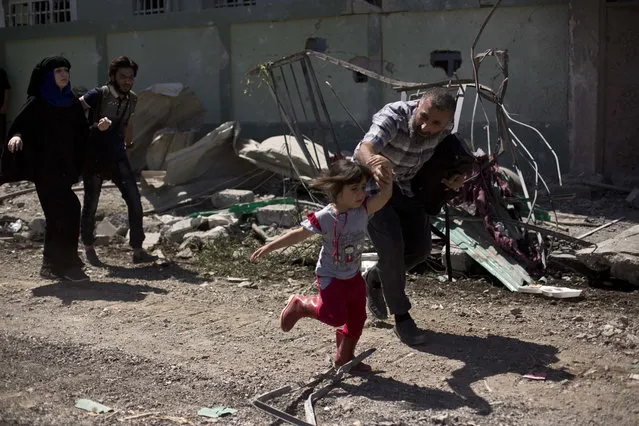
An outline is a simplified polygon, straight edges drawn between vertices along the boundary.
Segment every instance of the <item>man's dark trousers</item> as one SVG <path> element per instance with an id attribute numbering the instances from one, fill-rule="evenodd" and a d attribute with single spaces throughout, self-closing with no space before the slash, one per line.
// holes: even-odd
<path id="1" fill-rule="evenodd" d="M 134 248 L 141 248 L 145 237 L 143 230 L 143 213 L 140 196 L 135 179 L 134 175 L 129 164 L 128 160 L 125 158 L 114 163 L 109 174 L 113 181 L 120 191 L 128 207 L 128 216 L 130 231 L 130 246 Z M 94 235 L 95 227 L 95 218 L 102 186 L 103 178 L 98 174 L 83 175 L 84 189 L 84 202 L 82 208 L 81 226 L 80 229 L 81 236 L 84 246 L 93 245 L 95 239 Z"/>
<path id="2" fill-rule="evenodd" d="M 421 204 L 416 199 L 403 195 L 395 184 L 391 199 L 382 209 L 375 213 L 369 222 L 368 231 L 379 257 L 377 265 L 369 271 L 366 278 L 368 286 L 377 287 L 381 285 L 386 303 L 391 314 L 405 314 L 410 310 L 411 304 L 405 292 L 405 273 L 424 260 L 431 250 L 431 236 L 429 218 Z"/>

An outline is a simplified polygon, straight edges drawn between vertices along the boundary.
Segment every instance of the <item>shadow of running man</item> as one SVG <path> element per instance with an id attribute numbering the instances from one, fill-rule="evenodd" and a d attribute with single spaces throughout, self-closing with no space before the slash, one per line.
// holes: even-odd
<path id="1" fill-rule="evenodd" d="M 560 360 L 558 356 L 559 350 L 553 346 L 528 342 L 513 338 L 495 335 L 489 335 L 485 337 L 457 335 L 454 334 L 428 331 L 428 344 L 414 348 L 419 351 L 463 362 L 464 366 L 454 371 L 451 378 L 447 381 L 452 390 L 459 396 L 465 400 L 467 406 L 476 410 L 478 414 L 486 415 L 492 413 L 492 407 L 488 402 L 473 391 L 471 384 L 493 376 L 509 373 L 514 373 L 520 375 L 535 373 L 545 376 L 545 380 L 558 381 L 575 378 L 573 374 L 560 369 L 553 369 L 549 365 Z"/>
<path id="2" fill-rule="evenodd" d="M 56 297 L 60 299 L 63 305 L 69 305 L 74 301 L 82 300 L 87 301 L 99 300 L 108 301 L 136 302 L 144 299 L 148 293 L 167 294 L 167 290 L 146 285 L 135 285 L 120 283 L 92 281 L 88 284 L 76 285 L 59 282 L 45 285 L 32 289 L 32 294 L 36 297 Z"/>

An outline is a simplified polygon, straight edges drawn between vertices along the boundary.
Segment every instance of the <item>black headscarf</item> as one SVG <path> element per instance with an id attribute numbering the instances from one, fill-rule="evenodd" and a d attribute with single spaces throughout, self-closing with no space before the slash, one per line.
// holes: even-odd
<path id="1" fill-rule="evenodd" d="M 74 98 L 70 83 L 64 88 L 60 90 L 55 83 L 55 78 L 52 73 L 54 69 L 63 67 L 68 69 L 72 68 L 70 62 L 65 58 L 61 56 L 54 56 L 52 57 L 46 57 L 39 62 L 35 67 L 32 72 L 27 92 L 28 96 L 43 97 L 53 106 L 69 106 L 72 102 Z"/>

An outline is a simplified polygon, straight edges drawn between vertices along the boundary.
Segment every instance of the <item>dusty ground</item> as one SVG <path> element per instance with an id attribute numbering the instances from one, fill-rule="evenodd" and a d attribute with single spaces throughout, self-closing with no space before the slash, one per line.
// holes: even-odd
<path id="1" fill-rule="evenodd" d="M 0 424 L 51 425 L 218 423 L 244 425 L 271 425 L 274 419 L 250 406 L 250 397 L 310 377 L 326 368 L 326 357 L 333 352 L 333 332 L 329 327 L 304 319 L 288 334 L 278 329 L 278 314 L 292 292 L 312 292 L 310 268 L 305 281 L 282 276 L 248 277 L 258 288 L 243 288 L 221 277 L 209 276 L 195 264 L 176 261 L 165 267 L 132 265 L 127 245 L 100 248 L 106 269 L 88 268 L 92 283 L 77 288 L 39 278 L 41 244 L 6 240 L 0 243 Z M 639 423 L 639 381 L 630 377 L 639 374 L 639 293 L 591 287 L 579 277 L 571 276 L 569 286 L 585 289 L 579 300 L 557 300 L 512 292 L 477 278 L 442 284 L 432 275 L 409 281 L 413 317 L 431 333 L 430 343 L 418 349 L 400 344 L 391 331 L 391 323 L 367 324 L 359 349 L 378 348 L 369 359 L 376 371 L 372 376 L 350 376 L 316 404 L 319 424 L 405 425 L 424 424 L 481 425 L 634 425 Z M 0 214 L 29 219 L 40 212 L 33 193 L 1 204 Z M 584 205 L 602 223 L 616 215 L 623 206 L 616 198 Z M 89 398 L 115 408 L 115 413 L 95 416 L 73 407 L 77 398 Z M 196 415 L 200 408 L 221 405 L 239 410 L 233 416 L 210 420 Z M 277 406 L 303 418 L 303 398 L 298 394 L 275 401 Z M 102 212 L 124 209 L 116 193 L 104 191 Z M 600 240 L 631 225 L 634 217 L 592 237 Z M 547 376 L 545 381 L 529 380 L 521 376 L 532 372 Z M 564 207 L 576 211 L 577 202 Z"/>

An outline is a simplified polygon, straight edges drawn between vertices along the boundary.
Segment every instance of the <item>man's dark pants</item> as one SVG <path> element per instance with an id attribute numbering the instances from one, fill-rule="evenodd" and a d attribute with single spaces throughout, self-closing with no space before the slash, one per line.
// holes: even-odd
<path id="1" fill-rule="evenodd" d="M 421 204 L 414 199 L 403 195 L 395 185 L 390 201 L 382 209 L 375 213 L 369 222 L 368 229 L 369 235 L 376 249 L 379 259 L 377 265 L 369 271 L 366 278 L 368 286 L 377 287 L 381 285 L 386 303 L 391 314 L 405 314 L 410 310 L 411 304 L 405 292 L 405 273 L 412 268 L 423 261 L 430 252 L 431 246 L 431 238 L 429 218 Z"/>
<path id="2" fill-rule="evenodd" d="M 4 143 L 7 142 L 7 123 L 6 114 L 0 114 L 0 142 Z"/>
<path id="3" fill-rule="evenodd" d="M 140 196 L 135 179 L 128 160 L 125 158 L 115 162 L 110 171 L 109 175 L 119 190 L 128 207 L 128 216 L 130 231 L 130 246 L 134 248 L 141 248 L 145 237 L 143 230 L 143 213 Z M 82 240 L 84 245 L 93 245 L 95 239 L 94 235 L 95 227 L 95 216 L 97 209 L 103 181 L 104 179 L 99 175 L 93 174 L 83 176 L 84 188 L 84 202 L 82 207 L 82 211 L 80 231 Z"/>

